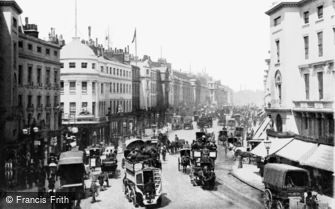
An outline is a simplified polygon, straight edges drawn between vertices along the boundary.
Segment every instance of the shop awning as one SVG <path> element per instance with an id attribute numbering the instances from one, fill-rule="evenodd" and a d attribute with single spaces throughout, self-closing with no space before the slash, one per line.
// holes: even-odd
<path id="1" fill-rule="evenodd" d="M 286 146 L 282 149 L 277 152 L 276 155 L 287 159 L 290 160 L 295 161 L 300 163 L 301 161 L 306 159 L 309 156 L 316 150 L 318 146 L 317 144 L 303 141 L 302 140 L 294 139 Z"/>
<path id="2" fill-rule="evenodd" d="M 305 165 L 317 168 L 324 170 L 331 171 L 329 172 L 334 172 L 334 148 L 333 146 L 323 145 L 319 145 L 317 149 L 304 161 L 302 161 L 301 165 Z"/>
<path id="3" fill-rule="evenodd" d="M 255 133 L 253 137 L 251 138 L 254 139 L 260 139 L 264 140 L 266 137 L 266 129 L 269 127 L 270 123 L 270 118 L 266 117 L 261 123 L 258 128 L 257 128 Z"/>
<path id="4" fill-rule="evenodd" d="M 269 151 L 269 155 L 276 153 L 293 140 L 293 138 L 277 138 L 269 137 L 269 138 L 271 141 L 271 145 Z M 267 151 L 264 144 L 264 141 L 263 141 L 255 147 L 251 152 L 253 154 L 264 158 L 265 157 L 267 156 Z"/>

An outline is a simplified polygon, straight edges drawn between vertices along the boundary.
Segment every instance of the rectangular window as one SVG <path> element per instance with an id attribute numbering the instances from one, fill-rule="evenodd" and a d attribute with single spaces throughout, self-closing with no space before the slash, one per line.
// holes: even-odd
<path id="1" fill-rule="evenodd" d="M 113 83 L 113 93 L 115 93 L 115 92 L 116 87 L 115 89 L 115 83 Z"/>
<path id="2" fill-rule="evenodd" d="M 54 107 L 57 107 L 58 105 L 58 97 L 56 96 L 54 96 Z"/>
<path id="3" fill-rule="evenodd" d="M 13 23 L 12 22 L 13 27 L 17 28 L 17 20 L 14 16 L 12 19 Z"/>
<path id="4" fill-rule="evenodd" d="M 38 66 L 37 73 L 37 83 L 40 84 L 41 84 L 41 70 L 43 70 L 39 67 Z"/>
<path id="5" fill-rule="evenodd" d="M 112 83 L 110 83 L 110 93 L 112 93 Z"/>
<path id="6" fill-rule="evenodd" d="M 318 82 L 319 98 L 319 100 L 322 100 L 323 98 L 323 72 L 318 72 L 317 74 Z"/>
<path id="7" fill-rule="evenodd" d="M 104 67 L 102 65 L 101 67 L 101 72 L 103 72 L 104 71 Z"/>
<path id="8" fill-rule="evenodd" d="M 95 94 L 96 92 L 96 87 L 95 82 L 92 82 L 92 94 Z"/>
<path id="9" fill-rule="evenodd" d="M 304 19 L 304 23 L 307 24 L 309 23 L 309 11 L 305 11 L 303 14 Z"/>
<path id="10" fill-rule="evenodd" d="M 117 77 L 119 74 L 119 69 L 117 69 Z"/>
<path id="11" fill-rule="evenodd" d="M 95 69 L 95 63 L 92 63 L 92 69 Z"/>
<path id="12" fill-rule="evenodd" d="M 305 91 L 306 99 L 309 100 L 309 74 L 304 74 L 305 87 Z"/>
<path id="13" fill-rule="evenodd" d="M 74 102 L 70 102 L 70 115 L 72 115 L 72 116 L 76 114 L 76 103 Z"/>
<path id="14" fill-rule="evenodd" d="M 88 103 L 86 102 L 82 102 L 81 111 L 83 112 L 87 112 Z"/>
<path id="15" fill-rule="evenodd" d="M 75 68 L 76 66 L 75 62 L 70 62 L 69 64 L 69 68 Z"/>
<path id="16" fill-rule="evenodd" d="M 49 107 L 51 106 L 50 100 L 50 96 L 46 96 L 46 106 Z"/>
<path id="17" fill-rule="evenodd" d="M 50 55 L 50 49 L 48 48 L 46 48 L 46 55 Z"/>
<path id="18" fill-rule="evenodd" d="M 58 71 L 56 70 L 54 70 L 54 83 L 57 84 L 58 82 Z"/>
<path id="19" fill-rule="evenodd" d="M 28 82 L 30 85 L 33 81 L 32 80 L 32 66 L 28 66 Z"/>
<path id="20" fill-rule="evenodd" d="M 306 117 L 304 117 L 304 128 L 307 129 L 308 129 L 308 118 Z"/>
<path id="21" fill-rule="evenodd" d="M 22 67 L 23 69 L 22 65 L 19 65 L 18 68 L 18 84 L 21 85 L 22 85 L 23 71 Z"/>
<path id="22" fill-rule="evenodd" d="M 113 68 L 113 75 L 115 75 L 115 68 Z"/>
<path id="23" fill-rule="evenodd" d="M 61 93 L 64 93 L 64 81 L 61 81 L 60 83 L 61 89 Z"/>
<path id="24" fill-rule="evenodd" d="M 304 38 L 304 47 L 305 55 L 305 59 L 308 59 L 309 57 L 309 38 L 310 37 L 306 36 Z"/>
<path id="25" fill-rule="evenodd" d="M 33 106 L 32 101 L 32 95 L 28 95 L 28 107 L 32 107 Z"/>
<path id="26" fill-rule="evenodd" d="M 81 68 L 87 68 L 87 63 L 86 62 L 82 62 L 81 64 Z"/>
<path id="27" fill-rule="evenodd" d="M 276 51 L 277 59 L 277 63 L 281 62 L 280 61 L 280 41 L 278 40 L 275 41 L 276 47 Z"/>
<path id="28" fill-rule="evenodd" d="M 19 41 L 18 43 L 18 47 L 21 48 L 23 48 L 23 41 Z"/>
<path id="29" fill-rule="evenodd" d="M 120 93 L 123 93 L 123 88 L 122 90 L 123 84 L 120 84 Z"/>
<path id="30" fill-rule="evenodd" d="M 19 107 L 23 107 L 22 95 L 18 95 L 18 105 Z"/>
<path id="31" fill-rule="evenodd" d="M 72 81 L 69 83 L 70 87 L 70 93 L 75 93 L 76 89 L 76 82 L 74 81 Z"/>
<path id="32" fill-rule="evenodd" d="M 276 26 L 280 24 L 281 20 L 281 16 L 280 16 L 274 19 L 274 26 Z"/>
<path id="33" fill-rule="evenodd" d="M 323 56 L 323 32 L 319 32 L 317 33 L 318 43 L 318 53 L 319 57 Z"/>
<path id="34" fill-rule="evenodd" d="M 42 52 L 42 48 L 39 46 L 37 46 L 37 52 L 40 53 Z"/>
<path id="35" fill-rule="evenodd" d="M 119 93 L 119 83 L 117 83 L 117 93 Z"/>
<path id="36" fill-rule="evenodd" d="M 28 44 L 28 50 L 33 50 L 33 45 L 32 44 Z"/>
<path id="37" fill-rule="evenodd" d="M 323 5 L 317 7 L 317 11 L 318 19 L 322 19 L 323 17 Z"/>
<path id="38" fill-rule="evenodd" d="M 46 67 L 46 84 L 50 84 L 50 68 L 48 67 Z"/>
<path id="39" fill-rule="evenodd" d="M 58 57 L 56 56 L 58 56 L 58 51 L 54 50 L 54 56 Z"/>
<path id="40" fill-rule="evenodd" d="M 104 85 L 105 84 L 101 83 L 101 94 L 105 93 L 104 92 Z"/>
<path id="41" fill-rule="evenodd" d="M 95 110 L 96 106 L 95 108 L 96 104 L 95 102 L 92 102 L 92 114 L 95 115 Z"/>
<path id="42" fill-rule="evenodd" d="M 64 68 L 64 63 L 61 63 L 61 64 L 60 68 Z"/>
<path id="43" fill-rule="evenodd" d="M 42 96 L 38 95 L 40 96 L 37 96 L 37 105 L 39 108 L 42 104 Z"/>
<path id="44" fill-rule="evenodd" d="M 87 82 L 82 82 L 82 92 L 83 94 L 87 94 Z"/>

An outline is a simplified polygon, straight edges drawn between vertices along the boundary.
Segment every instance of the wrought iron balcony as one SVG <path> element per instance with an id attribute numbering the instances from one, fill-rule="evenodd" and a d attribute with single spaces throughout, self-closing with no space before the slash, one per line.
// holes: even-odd
<path id="1" fill-rule="evenodd" d="M 43 110 L 43 105 L 41 104 L 37 106 L 37 110 L 38 112 L 42 112 Z"/>
<path id="2" fill-rule="evenodd" d="M 27 109 L 26 107 L 27 112 L 34 112 L 34 108 L 33 104 L 28 104 Z"/>

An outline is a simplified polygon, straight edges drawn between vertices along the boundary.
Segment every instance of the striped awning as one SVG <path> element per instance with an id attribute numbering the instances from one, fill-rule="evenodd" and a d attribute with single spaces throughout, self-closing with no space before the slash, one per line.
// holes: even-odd
<path id="1" fill-rule="evenodd" d="M 304 160 L 309 156 L 317 149 L 318 145 L 315 143 L 306 142 L 301 140 L 295 139 L 282 149 L 276 153 L 276 155 L 299 163 L 303 160 Z"/>
<path id="2" fill-rule="evenodd" d="M 317 147 L 317 148 L 310 156 L 305 159 L 307 160 L 302 161 L 301 164 L 328 171 L 333 172 L 334 172 L 334 151 L 335 151 L 333 146 L 323 145 L 322 144 Z"/>

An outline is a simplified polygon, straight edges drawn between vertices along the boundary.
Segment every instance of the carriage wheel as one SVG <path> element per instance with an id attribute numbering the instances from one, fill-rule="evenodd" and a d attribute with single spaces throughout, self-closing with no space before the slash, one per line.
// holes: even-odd
<path id="1" fill-rule="evenodd" d="M 263 198 L 265 209 L 271 209 L 272 207 L 272 194 L 270 190 L 268 189 L 266 189 L 264 193 L 264 197 Z"/>
<path id="2" fill-rule="evenodd" d="M 283 203 L 279 200 L 277 200 L 276 203 L 276 209 L 284 209 Z"/>
<path id="3" fill-rule="evenodd" d="M 180 171 L 180 158 L 178 156 L 178 171 Z"/>

